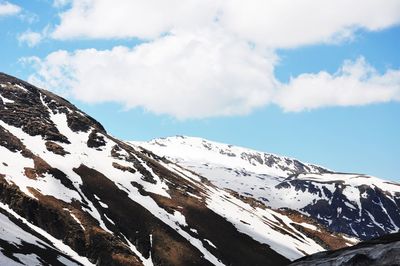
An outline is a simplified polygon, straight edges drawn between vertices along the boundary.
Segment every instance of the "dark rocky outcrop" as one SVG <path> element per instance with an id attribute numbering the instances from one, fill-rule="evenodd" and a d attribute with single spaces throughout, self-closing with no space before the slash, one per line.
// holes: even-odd
<path id="1" fill-rule="evenodd" d="M 0 105 L 0 116 L 3 121 L 8 124 L 22 129 L 26 133 L 32 136 L 40 135 L 45 139 L 51 141 L 57 141 L 63 143 L 69 143 L 69 139 L 59 132 L 56 126 L 50 118 L 50 110 L 53 114 L 60 113 L 66 113 L 69 127 L 74 131 L 87 131 L 90 127 L 94 127 L 100 132 L 105 132 L 103 126 L 91 117 L 80 112 L 76 107 L 66 100 L 50 92 L 38 88 L 16 78 L 0 73 L 0 83 L 4 85 L 1 89 L 2 95 L 8 99 L 12 100 L 14 104 Z"/>
<path id="2" fill-rule="evenodd" d="M 355 188 L 360 201 L 361 207 L 355 202 L 348 199 L 343 191 L 349 185 L 340 180 L 332 182 L 322 183 L 310 180 L 297 179 L 295 175 L 276 186 L 277 189 L 292 188 L 296 191 L 306 192 L 315 195 L 318 200 L 311 202 L 301 210 L 309 215 L 313 218 L 333 231 L 355 236 L 363 240 L 367 240 L 372 238 L 381 236 L 393 231 L 396 227 L 400 227 L 400 193 L 396 193 L 389 195 L 383 190 L 376 186 L 363 185 Z M 326 188 L 326 185 L 335 186 L 333 191 Z"/>
<path id="3" fill-rule="evenodd" d="M 47 150 L 53 152 L 55 154 L 63 156 L 67 154 L 69 154 L 69 152 L 65 151 L 63 147 L 60 145 L 56 143 L 51 141 L 47 141 L 45 144 Z"/>
<path id="4" fill-rule="evenodd" d="M 97 130 L 93 130 L 89 135 L 87 143 L 87 146 L 91 148 L 98 148 L 102 146 L 105 146 L 106 144 L 105 139 L 104 141 L 104 136 L 100 135 Z"/>
<path id="5" fill-rule="evenodd" d="M 368 241 L 362 242 L 354 246 L 333 251 L 322 252 L 302 258 L 289 265 L 295 266 L 307 266 L 311 265 L 330 266 L 396 266 L 400 265 L 400 233 L 388 235 Z"/>

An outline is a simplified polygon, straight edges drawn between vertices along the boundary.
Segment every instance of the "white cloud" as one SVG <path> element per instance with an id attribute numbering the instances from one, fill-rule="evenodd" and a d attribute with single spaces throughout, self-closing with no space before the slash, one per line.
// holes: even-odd
<path id="1" fill-rule="evenodd" d="M 53 33 L 53 38 L 64 39 L 81 37 L 88 38 L 125 38 L 134 37 L 146 39 L 153 39 L 171 31 L 185 29 L 190 31 L 216 24 L 228 32 L 233 33 L 244 40 L 273 48 L 298 47 L 296 46 L 326 42 L 336 42 L 340 40 L 351 38 L 355 30 L 362 29 L 373 31 L 392 26 L 400 23 L 400 0 L 394 0 L 295 0 L 249 0 L 245 1 L 239 0 L 118 0 L 111 1 L 104 0 L 72 0 L 72 6 L 60 14 L 61 21 Z"/>
<path id="2" fill-rule="evenodd" d="M 38 58 L 24 59 L 37 66 L 37 74 L 30 77 L 30 81 L 62 94 L 68 94 L 80 100 L 93 103 L 112 101 L 122 103 L 128 108 L 140 107 L 157 114 L 167 114 L 180 119 L 245 114 L 269 102 L 273 95 L 276 84 L 273 73 L 274 55 L 250 46 L 249 44 L 215 29 L 191 33 L 179 32 L 161 38 L 156 41 L 139 45 L 131 49 L 126 47 L 116 47 L 111 50 L 100 51 L 95 49 L 79 50 L 72 53 L 58 51 L 49 55 L 43 60 Z"/>
<path id="3" fill-rule="evenodd" d="M 40 43 L 42 41 L 43 37 L 42 33 L 34 32 L 29 30 L 19 35 L 18 36 L 17 38 L 20 44 L 25 43 L 30 47 L 33 47 Z"/>
<path id="4" fill-rule="evenodd" d="M 194 30 L 208 24 L 214 20 L 217 9 L 217 0 L 170 0 L 166 1 L 162 0 L 116 0 L 112 1 L 104 0 L 73 0 L 71 8 L 64 11 L 60 14 L 61 22 L 56 28 L 52 37 L 59 39 L 66 39 L 79 37 L 88 38 L 130 38 L 135 37 L 143 39 L 154 39 L 166 33 L 184 28 Z"/>
<path id="5" fill-rule="evenodd" d="M 199 32 L 191 34 L 177 34 L 163 37 L 157 41 L 140 45 L 131 49 L 126 47 L 116 47 L 111 50 L 100 51 L 95 49 L 79 50 L 73 53 L 58 51 L 49 55 L 43 60 L 36 58 L 24 59 L 37 67 L 37 73 L 31 76 L 29 81 L 40 86 L 48 88 L 58 93 L 91 103 L 107 102 L 111 101 L 120 103 L 129 108 L 141 107 L 156 114 L 167 114 L 180 119 L 246 114 L 257 108 L 270 104 L 275 104 L 290 112 L 294 112 L 332 106 L 352 106 L 393 101 L 400 101 L 400 70 L 388 70 L 381 75 L 362 58 L 355 61 L 345 61 L 342 67 L 334 74 L 323 72 L 312 74 L 303 74 L 291 79 L 289 83 L 283 84 L 276 81 L 273 73 L 276 59 L 273 53 L 266 53 L 230 36 Z"/>
<path id="6" fill-rule="evenodd" d="M 67 5 L 71 3 L 71 0 L 54 0 L 53 2 L 53 6 L 57 8 L 61 8 L 66 6 Z"/>
<path id="7" fill-rule="evenodd" d="M 246 1 L 238 0 L 225 0 L 220 21 L 227 29 L 247 40 L 277 48 L 285 48 L 320 43 L 329 43 L 352 38 L 355 31 L 361 29 L 373 31 L 392 26 L 400 23 L 400 1 L 396 0 L 302 0 L 250 0 Z"/>
<path id="8" fill-rule="evenodd" d="M 53 38 L 62 39 L 85 38 L 139 38 L 147 41 L 133 48 L 115 47 L 110 50 L 87 49 L 72 52 L 60 51 L 49 54 L 46 58 L 32 58 L 24 60 L 35 65 L 37 72 L 30 77 L 30 81 L 62 94 L 66 94 L 87 102 L 99 102 L 112 101 L 121 103 L 128 108 L 140 107 L 157 114 L 167 114 L 180 119 L 245 114 L 259 107 L 272 103 L 280 106 L 287 111 L 298 111 L 329 106 L 350 106 L 399 100 L 400 70 L 388 70 L 381 75 L 363 59 L 346 63 L 333 75 L 325 72 L 304 74 L 294 78 L 286 85 L 276 81 L 274 73 L 277 57 L 275 53 L 277 49 L 320 43 L 340 42 L 354 37 L 354 32 L 360 29 L 371 31 L 380 30 L 400 23 L 400 0 L 295 0 L 250 0 L 246 1 L 232 0 L 81 0 L 55 0 L 54 4 L 64 8 L 60 14 L 60 22 L 51 34 Z"/>
<path id="9" fill-rule="evenodd" d="M 0 17 L 3 16 L 15 15 L 21 12 L 21 8 L 18 6 L 14 4 L 7 2 L 0 2 Z"/>
<path id="10" fill-rule="evenodd" d="M 354 62 L 350 61 L 346 61 L 340 69 L 333 75 L 323 71 L 316 74 L 302 74 L 295 78 L 292 78 L 288 84 L 283 84 L 278 90 L 274 101 L 286 111 L 300 111 L 332 106 L 351 106 L 364 105 L 374 103 L 382 103 L 392 101 L 400 101 L 400 70 L 388 70 L 382 74 L 378 73 L 377 70 L 367 63 L 364 58 L 360 58 Z"/>

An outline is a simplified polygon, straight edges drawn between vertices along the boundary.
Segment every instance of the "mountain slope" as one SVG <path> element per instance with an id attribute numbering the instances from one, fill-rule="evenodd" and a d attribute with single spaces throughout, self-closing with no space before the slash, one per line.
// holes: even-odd
<path id="1" fill-rule="evenodd" d="M 39 257 L 50 265 L 53 259 L 71 260 L 72 265 L 79 257 L 79 263 L 87 265 L 284 265 L 304 255 L 353 244 L 353 241 L 340 234 L 333 234 L 314 221 L 298 213 L 272 210 L 251 198 L 243 197 L 234 192 L 221 189 L 209 182 L 202 176 L 137 146 L 123 142 L 110 136 L 100 124 L 67 101 L 51 93 L 4 74 L 0 74 L 0 202 L 5 215 L 11 219 L 23 219 L 28 228 L 40 228 L 44 231 L 40 236 L 41 240 L 50 244 L 44 247 L 53 253 L 51 258 L 41 258 L 35 246 L 24 250 L 26 255 Z M 7 248 L 14 242 L 0 234 L 2 258 L 16 256 L 21 251 Z M 23 230 L 15 231 L 16 237 L 22 239 L 32 234 L 31 230 L 17 225 Z M 65 253 L 69 247 L 74 252 Z M 6 225 L 10 223 L 3 216 Z"/>
<path id="2" fill-rule="evenodd" d="M 141 146 L 205 177 L 218 187 L 235 191 L 245 196 L 254 198 L 275 209 L 282 208 L 287 208 L 298 211 L 316 220 L 334 232 L 345 233 L 363 239 L 367 239 L 398 231 L 400 226 L 400 185 L 392 182 L 365 175 L 337 173 L 319 166 L 308 164 L 292 159 L 225 144 L 210 141 L 198 138 L 178 136 L 169 138 L 157 139 L 148 142 L 132 142 L 136 145 Z"/>
<path id="3" fill-rule="evenodd" d="M 42 263 L 48 263 L 52 265 L 83 265 L 84 263 L 88 263 L 87 259 L 81 257 L 60 241 L 55 239 L 42 230 L 34 226 L 30 225 L 27 221 L 11 210 L 5 205 L 0 203 L 0 246 L 2 249 L 3 256 L 0 256 L 0 265 L 8 265 L 6 266 L 26 264 L 27 265 L 39 265 Z"/>

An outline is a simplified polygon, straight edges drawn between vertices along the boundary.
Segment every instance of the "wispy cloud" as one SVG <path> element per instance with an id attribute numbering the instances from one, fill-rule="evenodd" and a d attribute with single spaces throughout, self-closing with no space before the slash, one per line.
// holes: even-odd
<path id="1" fill-rule="evenodd" d="M 53 2 L 53 6 L 57 8 L 61 8 L 64 7 L 72 2 L 72 0 L 54 0 Z"/>
<path id="2" fill-rule="evenodd" d="M 30 47 L 33 47 L 37 45 L 42 41 L 43 37 L 42 33 L 36 32 L 34 32 L 29 30 L 19 35 L 18 36 L 17 38 L 20 44 L 26 44 Z"/>
<path id="3" fill-rule="evenodd" d="M 15 15 L 21 12 L 22 9 L 18 6 L 9 2 L 1 2 L 0 0 L 0 17 L 3 16 L 8 16 Z"/>

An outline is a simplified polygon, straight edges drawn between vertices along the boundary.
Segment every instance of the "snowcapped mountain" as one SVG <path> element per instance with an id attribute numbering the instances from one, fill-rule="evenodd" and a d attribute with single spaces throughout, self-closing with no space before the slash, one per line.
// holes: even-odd
<path id="1" fill-rule="evenodd" d="M 178 136 L 174 137 L 156 139 L 148 142 L 133 142 L 135 144 L 151 151 L 159 156 L 164 157 L 207 178 L 210 182 L 218 187 L 236 192 L 243 196 L 250 197 L 261 202 L 266 206 L 276 209 L 285 208 L 298 211 L 314 219 L 334 232 L 339 232 L 354 236 L 361 239 L 367 239 L 399 231 L 400 223 L 400 184 L 387 181 L 374 177 L 358 174 L 337 173 L 319 166 L 308 164 L 292 159 L 225 144 L 214 142 L 199 138 Z"/>
<path id="2" fill-rule="evenodd" d="M 320 251 L 353 245 L 356 240 L 343 234 L 333 233 L 314 219 L 305 216 L 294 210 L 275 210 L 250 197 L 243 196 L 244 192 L 239 185 L 237 191 L 224 189 L 207 174 L 196 168 L 179 164 L 157 155 L 136 145 L 119 140 L 109 135 L 100 123 L 82 112 L 66 100 L 13 77 L 0 73 L 0 264 L 11 265 L 34 265 L 38 263 L 54 265 L 248 265 L 286 265 L 292 260 Z M 307 172 L 318 174 L 328 172 L 324 169 L 288 160 L 267 174 Z M 263 173 L 254 173 L 249 178 L 249 186 L 254 187 L 253 180 L 259 177 L 270 181 L 270 176 Z M 257 166 L 258 157 L 248 158 L 249 165 Z M 269 164 L 274 165 L 278 157 L 271 157 Z M 229 174 L 233 170 L 220 170 Z"/>

